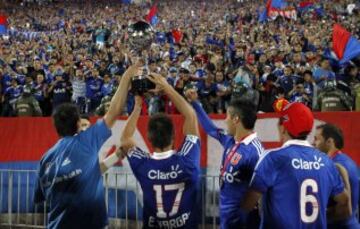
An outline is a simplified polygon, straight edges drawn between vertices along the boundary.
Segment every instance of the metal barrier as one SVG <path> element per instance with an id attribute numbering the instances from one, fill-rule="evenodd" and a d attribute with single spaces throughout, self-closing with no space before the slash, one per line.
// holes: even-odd
<path id="1" fill-rule="evenodd" d="M 32 170 L 0 170 L 0 228 L 46 228 L 47 220 L 47 203 L 35 205 L 33 202 L 33 196 L 35 187 L 36 171 Z M 125 229 L 142 228 L 142 191 L 133 174 L 115 172 L 111 171 L 104 175 L 104 179 L 105 197 L 109 220 L 109 228 L 123 228 Z M 200 221 L 199 228 L 204 229 L 213 229 L 218 228 L 219 220 L 218 211 L 219 191 L 218 176 L 209 176 L 201 175 L 201 197 L 199 201 L 201 205 L 200 213 Z"/>

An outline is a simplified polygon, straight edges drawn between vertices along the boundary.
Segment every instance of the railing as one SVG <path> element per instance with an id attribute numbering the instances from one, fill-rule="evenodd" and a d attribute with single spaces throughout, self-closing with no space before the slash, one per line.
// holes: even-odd
<path id="1" fill-rule="evenodd" d="M 33 202 L 34 188 L 35 190 L 36 171 L 32 170 L 0 170 L 0 228 L 45 228 L 47 224 L 47 208 L 46 203 L 35 205 Z M 109 228 L 123 228 L 125 229 L 142 228 L 142 191 L 133 174 L 115 172 L 111 171 L 104 175 L 104 179 L 105 197 L 109 220 Z M 201 175 L 201 196 L 199 204 L 201 204 L 199 229 L 218 228 L 219 220 L 218 211 L 219 193 L 218 195 L 219 185 L 217 176 L 209 176 Z"/>

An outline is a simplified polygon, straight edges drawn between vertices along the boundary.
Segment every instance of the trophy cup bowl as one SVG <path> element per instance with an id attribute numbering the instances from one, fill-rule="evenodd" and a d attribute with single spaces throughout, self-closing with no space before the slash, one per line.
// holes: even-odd
<path id="1" fill-rule="evenodd" d="M 154 31 L 151 25 L 148 23 L 144 21 L 139 21 L 135 23 L 130 25 L 128 29 L 129 41 L 131 49 L 141 55 L 141 52 L 145 50 L 149 50 L 152 43 L 154 39 Z"/>
<path id="2" fill-rule="evenodd" d="M 129 41 L 130 47 L 133 52 L 135 52 L 138 57 L 142 58 L 145 64 L 144 69 L 142 75 L 133 77 L 131 85 L 132 85 L 132 92 L 138 95 L 142 95 L 149 90 L 155 88 L 155 85 L 151 81 L 147 79 L 147 75 L 149 74 L 148 67 L 147 68 L 148 63 L 147 56 L 143 56 L 143 51 L 149 50 L 154 39 L 154 31 L 151 25 L 144 21 L 139 21 L 130 25 L 128 29 Z"/>

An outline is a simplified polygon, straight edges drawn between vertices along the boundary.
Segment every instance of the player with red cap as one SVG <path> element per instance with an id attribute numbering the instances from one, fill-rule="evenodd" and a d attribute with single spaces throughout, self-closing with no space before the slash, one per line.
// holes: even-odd
<path id="1" fill-rule="evenodd" d="M 313 127 L 314 121 L 313 115 L 309 108 L 300 103 L 289 103 L 280 112 L 279 131 L 280 139 L 283 144 L 281 148 L 272 150 L 264 154 L 259 160 L 256 166 L 250 185 L 250 189 L 245 200 L 242 204 L 242 208 L 246 210 L 251 210 L 262 196 L 261 228 L 326 228 L 327 218 L 336 219 L 345 219 L 352 214 L 349 192 L 345 191 L 343 182 L 334 164 L 326 155 L 310 145 L 306 140 Z M 328 199 L 332 199 L 336 206 L 333 210 L 327 212 Z"/>
<path id="2" fill-rule="evenodd" d="M 283 129 L 279 131 L 287 131 L 290 137 L 294 139 L 300 138 L 304 141 L 308 135 L 311 131 L 313 127 L 314 122 L 314 118 L 312 113 L 310 109 L 306 106 L 301 103 L 290 103 L 283 107 L 283 108 L 280 112 L 281 115 L 280 120 L 280 126 L 283 126 Z M 284 137 L 285 135 L 280 133 L 280 137 Z M 285 139 L 281 139 L 282 143 L 286 141 Z"/>

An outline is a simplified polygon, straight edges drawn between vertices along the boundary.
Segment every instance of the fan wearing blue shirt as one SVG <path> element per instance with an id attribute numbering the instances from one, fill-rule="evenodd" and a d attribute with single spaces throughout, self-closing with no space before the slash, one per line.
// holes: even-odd
<path id="1" fill-rule="evenodd" d="M 200 193 L 200 146 L 198 125 L 195 112 L 182 96 L 176 92 L 174 88 L 168 84 L 166 78 L 160 75 L 154 73 L 150 73 L 149 80 L 161 87 L 169 98 L 184 117 L 183 132 L 185 136 L 185 140 L 179 150 L 173 150 L 174 136 L 174 126 L 170 117 L 163 114 L 156 114 L 151 117 L 148 124 L 147 136 L 155 152 L 150 154 L 137 147 L 133 137 L 136 127 L 137 122 L 141 112 L 141 98 L 137 96 L 135 108 L 128 120 L 121 138 L 122 148 L 127 156 L 130 166 L 143 191 L 143 200 L 144 204 L 143 211 L 143 228 L 174 228 L 193 229 L 198 227 L 198 222 L 199 206 L 198 201 Z"/>
<path id="2" fill-rule="evenodd" d="M 227 134 L 221 129 L 215 126 L 197 100 L 197 94 L 195 90 L 190 89 L 185 92 L 186 96 L 191 103 L 196 112 L 199 121 L 205 132 L 220 142 L 224 149 L 220 171 L 220 229 L 241 228 L 243 227 L 252 228 L 256 227 L 256 214 L 250 216 L 240 209 L 239 205 L 243 200 L 246 193 L 256 164 L 260 156 L 264 150 L 255 132 L 253 131 L 257 117 L 256 108 L 254 104 L 250 101 L 244 100 L 235 100 L 231 101 L 227 110 L 226 122 L 227 128 Z"/>
<path id="3" fill-rule="evenodd" d="M 293 89 L 296 82 L 297 78 L 296 76 L 292 75 L 293 74 L 293 70 L 291 66 L 286 66 L 284 70 L 284 75 L 278 78 L 277 82 L 276 83 L 285 90 L 285 94 L 288 95 L 289 92 Z"/>
<path id="4" fill-rule="evenodd" d="M 11 87 L 12 82 L 11 84 L 12 79 L 16 79 L 16 76 L 15 75 L 11 75 L 6 72 L 4 72 L 1 79 L 2 92 L 1 90 L 0 93 L 5 93 L 6 89 L 10 87 Z"/>
<path id="5" fill-rule="evenodd" d="M 358 211 L 359 193 L 358 169 L 355 163 L 351 158 L 341 151 L 344 145 L 344 140 L 342 131 L 334 125 L 330 124 L 324 124 L 317 127 L 314 144 L 318 149 L 327 154 L 338 167 L 340 167 L 339 171 L 342 177 L 345 182 L 345 187 L 351 194 L 352 215 L 348 219 L 340 221 L 336 221 L 328 222 L 328 228 L 339 229 L 343 228 L 350 229 L 359 229 L 360 225 L 357 218 Z"/>
<path id="6" fill-rule="evenodd" d="M 95 69 L 93 69 L 91 73 L 91 75 L 87 76 L 85 82 L 86 80 L 86 98 L 90 100 L 89 112 L 91 112 L 95 110 L 100 104 L 101 102 L 102 94 L 101 89 L 103 84 L 103 80 L 101 79 L 99 75 L 99 71 Z"/>
<path id="7" fill-rule="evenodd" d="M 99 163 L 98 152 L 102 145 L 111 135 L 111 129 L 114 125 L 117 117 L 121 112 L 125 103 L 130 82 L 132 77 L 138 73 L 138 64 L 130 67 L 124 75 L 118 88 L 111 102 L 109 110 L 105 115 L 104 118 L 83 132 L 80 127 L 81 123 L 80 115 L 76 105 L 66 103 L 58 106 L 53 115 L 54 124 L 60 138 L 56 144 L 50 149 L 46 153 L 41 160 L 37 178 L 34 199 L 35 203 L 47 202 L 49 207 L 48 221 L 47 228 L 62 228 L 67 229 L 92 228 L 96 229 L 105 228 L 107 224 L 107 216 L 103 183 Z"/>
<path id="8" fill-rule="evenodd" d="M 313 115 L 309 108 L 300 103 L 290 103 L 284 107 L 282 111 L 278 128 L 279 129 L 280 141 L 284 143 L 282 147 L 265 153 L 259 160 L 250 183 L 250 190 L 241 205 L 243 209 L 250 211 L 262 196 L 261 205 L 261 224 L 260 228 L 295 228 L 312 228 L 317 229 L 322 228 L 326 228 L 327 218 L 332 219 L 347 219 L 351 214 L 350 197 L 347 191 L 344 189 L 344 185 L 335 164 L 323 153 L 311 146 L 306 140 L 313 127 L 314 119 Z M 334 200 L 334 208 L 327 210 L 329 199 Z"/>
<path id="9" fill-rule="evenodd" d="M 175 67 L 170 67 L 168 77 L 167 75 L 167 80 L 169 84 L 173 87 L 175 87 L 176 77 L 177 79 L 177 68 Z"/>
<path id="10" fill-rule="evenodd" d="M 16 103 L 17 99 L 21 96 L 23 89 L 24 88 L 20 85 L 18 85 L 18 83 L 17 79 L 13 78 L 12 78 L 10 82 L 11 82 L 11 86 L 6 89 L 4 94 L 6 99 L 8 99 L 9 104 L 13 105 L 14 104 Z"/>
<path id="11" fill-rule="evenodd" d="M 111 82 L 111 78 L 110 75 L 106 74 L 105 74 L 103 78 L 104 81 L 102 86 L 101 87 L 101 93 L 103 97 L 110 95 L 113 90 L 114 86 L 113 82 Z"/>
<path id="12" fill-rule="evenodd" d="M 336 78 L 336 76 L 334 72 L 332 71 L 331 66 L 329 60 L 325 59 L 324 58 L 321 62 L 321 66 L 314 69 L 313 74 L 315 81 L 318 87 L 321 89 L 323 88 L 326 81 L 331 80 L 335 80 Z"/>
<path id="13" fill-rule="evenodd" d="M 66 81 L 64 79 L 63 75 L 59 74 L 58 73 L 55 77 L 55 81 L 51 84 L 48 90 L 48 93 L 52 93 L 52 101 L 53 109 L 54 109 L 61 104 L 64 103 L 70 102 L 70 91 L 71 87 L 70 84 Z"/>
<path id="14" fill-rule="evenodd" d="M 216 93 L 217 88 L 215 83 L 214 82 L 212 77 L 207 77 L 206 79 L 202 81 L 198 81 L 196 85 L 197 89 L 198 87 L 199 97 L 202 99 L 209 99 L 210 96 L 214 96 Z"/>

